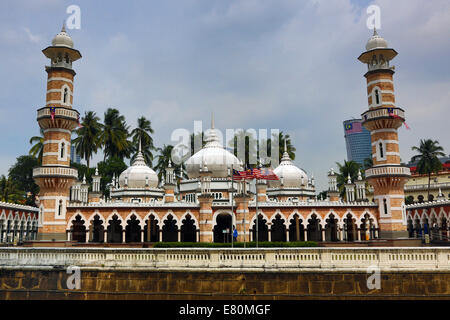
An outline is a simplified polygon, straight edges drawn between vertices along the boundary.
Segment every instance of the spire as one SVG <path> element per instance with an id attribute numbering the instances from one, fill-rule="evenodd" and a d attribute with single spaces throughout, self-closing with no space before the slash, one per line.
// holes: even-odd
<path id="1" fill-rule="evenodd" d="M 83 181 L 83 182 L 81 183 L 86 184 L 86 174 L 85 176 L 84 174 Z"/>
<path id="2" fill-rule="evenodd" d="M 351 179 L 350 174 L 348 174 L 348 178 L 347 182 L 348 184 L 352 184 L 352 180 Z"/>
<path id="3" fill-rule="evenodd" d="M 63 21 L 63 23 L 62 27 L 61 32 L 68 33 L 66 31 L 65 24 L 66 26 L 66 21 Z"/>
<path id="4" fill-rule="evenodd" d="M 142 145 L 141 140 L 142 140 L 140 136 L 139 140 L 139 144 L 138 151 L 140 154 L 142 151 Z"/>
<path id="5" fill-rule="evenodd" d="M 141 138 L 139 138 L 139 141 L 138 152 L 133 162 L 132 161 L 132 166 L 146 166 L 145 159 L 142 152 L 142 147 Z"/>
<path id="6" fill-rule="evenodd" d="M 361 171 L 359 168 L 358 175 L 358 180 L 361 181 L 362 181 L 362 178 Z"/>
<path id="7" fill-rule="evenodd" d="M 95 174 L 97 177 L 99 175 L 98 168 L 99 167 L 96 167 Z"/>
<path id="8" fill-rule="evenodd" d="M 214 113 L 212 110 L 211 115 L 211 129 L 215 129 L 214 117 Z"/>
<path id="9" fill-rule="evenodd" d="M 285 139 L 284 142 L 284 152 L 287 153 L 287 139 Z"/>
<path id="10" fill-rule="evenodd" d="M 377 36 L 378 35 L 375 25 L 374 27 L 374 31 L 373 36 Z"/>
<path id="11" fill-rule="evenodd" d="M 291 161 L 291 159 L 287 150 L 287 139 L 285 139 L 284 142 L 284 151 L 283 156 L 281 160 L 281 162 L 287 161 Z"/>

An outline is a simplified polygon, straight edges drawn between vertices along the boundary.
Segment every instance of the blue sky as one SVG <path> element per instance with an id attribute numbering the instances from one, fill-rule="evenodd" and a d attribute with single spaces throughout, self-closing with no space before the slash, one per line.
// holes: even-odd
<path id="1" fill-rule="evenodd" d="M 93 110 L 101 117 L 108 107 L 118 108 L 133 127 L 138 116 L 144 115 L 152 121 L 157 146 L 170 143 L 170 134 L 177 128 L 193 129 L 193 120 L 200 120 L 209 125 L 211 111 L 215 112 L 217 128 L 276 128 L 290 134 L 297 149 L 296 164 L 315 176 L 320 189 L 326 188 L 326 173 L 338 161 L 342 162 L 346 157 L 342 120 L 360 116 L 367 108 L 365 78 L 366 67 L 356 60 L 372 33 L 366 27 L 366 7 L 371 4 L 380 5 L 382 29 L 378 32 L 400 53 L 393 63 L 396 67 L 395 84 L 397 105 L 405 109 L 410 130 L 400 129 L 400 146 L 403 162 L 412 156 L 411 146 L 418 145 L 420 138 L 438 139 L 448 155 L 450 148 L 448 120 L 450 95 L 450 2 L 446 0 L 420 1 L 416 0 L 376 1 L 324 0 L 250 0 L 116 1 L 2 0 L 0 6 L 0 173 L 5 174 L 17 157 L 30 151 L 29 138 L 38 134 L 35 111 L 45 104 L 46 78 L 44 67 L 48 62 L 41 52 L 51 41 L 67 17 L 66 8 L 73 3 L 80 6 L 82 15 L 81 30 L 69 30 L 77 48 L 83 55 L 83 59 L 75 63 L 76 77 L 73 106 L 80 111 Z"/>

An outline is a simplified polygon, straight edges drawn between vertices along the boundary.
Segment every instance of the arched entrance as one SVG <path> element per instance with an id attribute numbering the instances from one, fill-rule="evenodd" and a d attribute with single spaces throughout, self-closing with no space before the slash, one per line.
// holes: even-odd
<path id="1" fill-rule="evenodd" d="M 162 230 L 162 241 L 165 242 L 178 242 L 178 228 L 177 224 L 172 215 L 169 215 L 165 221 L 164 219 Z"/>
<path id="2" fill-rule="evenodd" d="M 104 238 L 105 234 L 104 229 L 103 222 L 100 217 L 99 215 L 96 215 L 91 223 L 92 233 L 92 242 L 97 243 L 103 243 L 105 239 Z"/>
<path id="3" fill-rule="evenodd" d="M 325 228 L 325 241 L 331 242 L 335 242 L 339 240 L 338 237 L 338 219 L 333 215 L 335 214 L 330 214 L 328 219 L 325 220 L 326 223 Z"/>
<path id="4" fill-rule="evenodd" d="M 197 239 L 196 234 L 196 229 L 195 222 L 189 214 L 182 220 L 181 233 L 181 241 L 184 242 L 196 242 Z"/>
<path id="5" fill-rule="evenodd" d="M 356 235 L 357 237 L 356 230 L 356 224 L 351 214 L 347 214 L 346 218 L 344 218 L 344 236 L 346 241 L 350 241 L 352 242 L 356 240 Z"/>
<path id="6" fill-rule="evenodd" d="M 139 221 L 135 215 L 132 215 L 130 219 L 127 221 L 126 232 L 125 231 L 126 237 L 126 241 L 127 243 L 136 242 L 141 242 L 141 227 L 139 223 Z"/>
<path id="7" fill-rule="evenodd" d="M 231 242 L 231 238 L 232 234 L 231 228 L 232 218 L 230 214 L 226 213 L 222 213 L 216 216 L 216 224 L 213 230 L 214 242 L 216 243 L 220 243 Z"/>
<path id="8" fill-rule="evenodd" d="M 75 219 L 72 223 L 72 241 L 81 242 L 86 242 L 86 229 L 85 222 L 80 215 L 77 215 Z"/>
<path id="9" fill-rule="evenodd" d="M 272 220 L 271 235 L 271 241 L 274 242 L 286 242 L 286 231 L 285 220 L 283 219 L 282 218 L 280 214 L 277 214 L 275 218 L 275 219 Z"/>
<path id="10" fill-rule="evenodd" d="M 268 241 L 268 230 L 267 221 L 260 213 L 258 216 L 258 229 L 257 231 L 256 224 L 256 220 L 254 223 L 252 229 L 253 241 L 256 241 L 257 237 L 257 232 L 258 234 L 258 241 Z"/>
<path id="11" fill-rule="evenodd" d="M 112 219 L 110 221 L 109 219 L 109 224 L 107 228 L 107 242 L 110 243 L 122 243 L 123 229 L 120 221 L 117 215 L 114 215 Z"/>
<path id="12" fill-rule="evenodd" d="M 414 229 L 413 220 L 409 217 L 407 221 L 407 226 L 408 234 L 409 238 L 413 238 L 414 236 Z"/>
<path id="13" fill-rule="evenodd" d="M 314 213 L 308 221 L 307 232 L 308 241 L 322 241 L 322 235 L 320 221 Z"/>
<path id="14" fill-rule="evenodd" d="M 420 220 L 421 219 L 417 218 L 416 217 L 414 226 L 415 230 L 415 237 L 418 238 L 422 237 L 422 229 L 421 225 Z"/>
<path id="15" fill-rule="evenodd" d="M 290 242 L 301 241 L 305 241 L 304 236 L 304 228 L 303 221 L 298 214 L 294 214 L 293 218 L 290 220 L 289 231 L 289 240 Z"/>
<path id="16" fill-rule="evenodd" d="M 158 223 L 158 222 L 155 217 L 156 216 L 151 215 L 146 221 L 146 225 L 144 227 L 144 241 L 147 242 L 159 242 L 159 237 L 160 229 Z M 150 226 L 150 231 L 149 228 L 149 224 Z"/>

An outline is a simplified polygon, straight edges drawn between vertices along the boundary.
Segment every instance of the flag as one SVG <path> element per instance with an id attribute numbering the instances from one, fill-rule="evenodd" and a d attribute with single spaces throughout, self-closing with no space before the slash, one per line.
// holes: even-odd
<path id="1" fill-rule="evenodd" d="M 51 119 L 54 120 L 56 112 L 56 107 L 50 107 L 50 111 Z"/>
<path id="2" fill-rule="evenodd" d="M 345 124 L 345 133 L 348 134 L 358 133 L 362 132 L 362 126 L 361 122 L 355 122 L 351 123 Z"/>
<path id="3" fill-rule="evenodd" d="M 245 179 L 244 173 L 237 170 L 233 169 L 233 179 L 236 180 L 241 180 Z"/>
<path id="4" fill-rule="evenodd" d="M 268 180 L 279 180 L 279 177 L 271 170 L 267 168 L 265 168 L 261 170 L 261 179 Z"/>
<path id="5" fill-rule="evenodd" d="M 82 128 L 83 127 L 80 122 L 80 118 L 79 114 L 77 118 L 78 126 L 78 127 Z"/>
<path id="6" fill-rule="evenodd" d="M 392 116 L 390 117 L 401 119 L 401 117 L 393 113 L 393 108 L 388 108 L 389 116 Z M 403 122 L 407 130 L 410 130 L 410 128 L 407 124 L 405 120 L 403 120 Z"/>

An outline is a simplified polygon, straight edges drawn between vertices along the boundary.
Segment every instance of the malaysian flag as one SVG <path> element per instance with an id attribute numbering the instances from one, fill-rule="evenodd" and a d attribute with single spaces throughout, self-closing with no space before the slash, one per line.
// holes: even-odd
<path id="1" fill-rule="evenodd" d="M 267 168 L 263 168 L 262 170 L 261 168 L 261 179 L 268 180 L 279 180 L 279 178 L 272 170 Z"/>
<path id="2" fill-rule="evenodd" d="M 236 180 L 241 180 L 245 179 L 245 172 L 243 172 L 233 169 L 233 179 Z"/>
<path id="3" fill-rule="evenodd" d="M 362 126 L 361 122 L 352 122 L 354 123 L 349 123 L 345 124 L 345 130 L 346 134 L 350 134 L 363 132 L 362 131 Z"/>
<path id="4" fill-rule="evenodd" d="M 56 107 L 50 107 L 50 111 L 51 119 L 54 120 L 56 112 Z"/>

